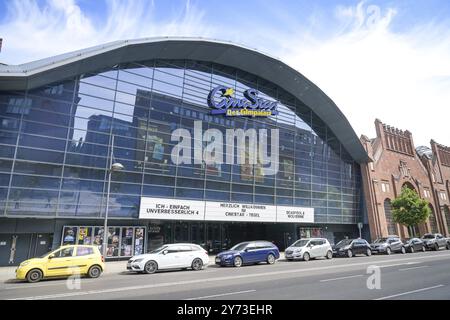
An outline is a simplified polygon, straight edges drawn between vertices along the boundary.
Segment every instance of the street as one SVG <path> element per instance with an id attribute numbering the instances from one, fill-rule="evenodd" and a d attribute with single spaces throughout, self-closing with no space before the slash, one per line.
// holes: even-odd
<path id="1" fill-rule="evenodd" d="M 48 280 L 35 284 L 9 280 L 0 284 L 0 299 L 31 299 L 35 300 L 52 299 L 106 299 L 146 299 L 197 300 L 212 299 L 227 300 L 276 300 L 280 299 L 295 300 L 323 300 L 334 299 L 355 300 L 426 299 L 450 299 L 450 251 L 442 251 L 388 256 L 382 255 L 369 257 L 361 256 L 350 259 L 344 258 L 289 262 L 280 259 L 275 265 L 262 264 L 237 268 L 222 268 L 212 265 L 201 271 L 175 271 L 159 272 L 153 275 L 126 273 L 126 261 L 120 262 L 123 266 L 123 271 L 103 274 L 99 279 L 66 279 Z"/>

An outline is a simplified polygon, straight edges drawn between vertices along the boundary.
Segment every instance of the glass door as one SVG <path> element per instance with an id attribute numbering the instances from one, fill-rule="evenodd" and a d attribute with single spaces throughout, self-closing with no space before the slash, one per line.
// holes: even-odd
<path id="1" fill-rule="evenodd" d="M 191 223 L 190 228 L 190 235 L 191 243 L 197 244 L 201 246 L 206 249 L 205 234 L 205 224 L 203 223 Z"/>

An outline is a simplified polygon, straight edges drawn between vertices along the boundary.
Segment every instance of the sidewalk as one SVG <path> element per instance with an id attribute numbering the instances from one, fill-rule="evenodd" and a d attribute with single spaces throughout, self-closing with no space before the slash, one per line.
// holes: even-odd
<path id="1" fill-rule="evenodd" d="M 126 268 L 127 260 L 121 260 L 123 261 L 118 261 L 106 262 L 106 269 L 104 274 L 116 274 L 127 271 Z M 15 278 L 15 271 L 17 268 L 17 266 L 13 266 L 9 267 L 7 266 L 5 267 L 0 267 L 0 283 L 10 282 L 14 282 Z M 210 266 L 215 264 L 215 255 L 209 255 L 210 262 L 209 263 Z M 284 252 L 280 252 L 280 260 L 284 259 Z"/>

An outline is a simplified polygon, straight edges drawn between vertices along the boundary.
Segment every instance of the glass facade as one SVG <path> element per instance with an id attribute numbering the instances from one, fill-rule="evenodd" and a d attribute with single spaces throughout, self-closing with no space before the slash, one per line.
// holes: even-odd
<path id="1" fill-rule="evenodd" d="M 39 217 L 98 218 L 104 216 L 107 184 L 107 167 L 111 136 L 115 135 L 114 158 L 126 168 L 112 175 L 111 194 L 109 217 L 119 219 L 138 218 L 140 197 L 153 197 L 251 203 L 315 208 L 315 223 L 336 224 L 354 224 L 362 220 L 360 168 L 343 147 L 331 130 L 309 108 L 279 87 L 245 72 L 220 65 L 190 61 L 157 61 L 121 65 L 25 92 L 0 92 L 0 215 L 11 217 Z M 212 166 L 197 164 L 176 166 L 171 160 L 171 150 L 178 142 L 171 141 L 171 133 L 178 128 L 188 129 L 194 137 L 194 121 L 203 121 L 203 130 L 215 128 L 223 132 L 230 128 L 280 129 L 279 172 L 273 176 L 262 176 L 256 166 L 223 164 Z M 242 98 L 242 92 L 250 87 L 260 91 L 260 97 L 278 101 L 278 115 L 266 118 L 234 118 L 211 114 L 207 102 L 209 91 L 220 84 L 234 89 L 238 98 Z"/>

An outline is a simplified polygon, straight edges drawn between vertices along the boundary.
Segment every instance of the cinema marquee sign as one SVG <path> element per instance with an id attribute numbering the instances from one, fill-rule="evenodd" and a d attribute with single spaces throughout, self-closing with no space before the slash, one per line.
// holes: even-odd
<path id="1" fill-rule="evenodd" d="M 295 223 L 314 223 L 314 208 L 308 208 L 264 205 L 262 204 L 248 204 L 224 202 L 183 200 L 158 198 L 142 197 L 141 199 L 139 219 L 164 220 L 179 220 L 202 221 L 246 222 L 272 222 Z"/>
<path id="2" fill-rule="evenodd" d="M 233 117 L 266 117 L 278 114 L 277 108 L 278 102 L 265 99 L 258 96 L 259 92 L 254 89 L 248 89 L 243 92 L 244 99 L 235 98 L 235 89 L 223 86 L 216 86 L 209 94 L 207 99 L 209 107 L 212 108 L 211 114 L 215 115 L 222 114 Z"/>

